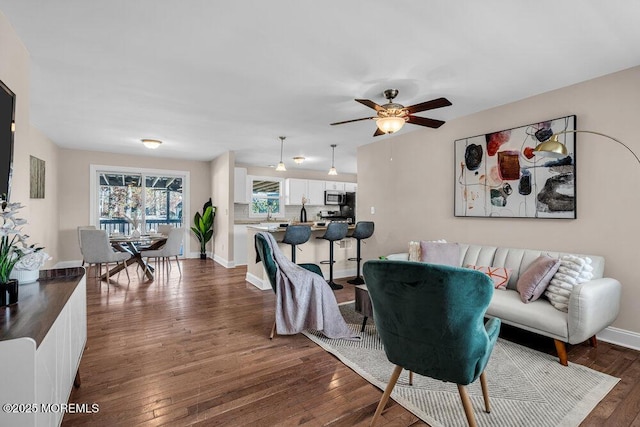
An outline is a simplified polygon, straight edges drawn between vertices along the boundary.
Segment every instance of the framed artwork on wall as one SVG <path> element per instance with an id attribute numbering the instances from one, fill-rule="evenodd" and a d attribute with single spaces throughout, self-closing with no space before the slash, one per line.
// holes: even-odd
<path id="1" fill-rule="evenodd" d="M 37 158 L 33 156 L 30 156 L 30 199 L 41 199 L 45 197 L 45 161 Z"/>
<path id="2" fill-rule="evenodd" d="M 575 141 L 576 133 L 559 134 L 560 141 L 566 145 L 568 152 L 566 157 L 557 159 L 535 156 L 533 150 L 541 142 L 549 138 L 552 134 L 575 129 L 577 118 L 573 115 L 528 125 L 457 140 L 454 142 L 455 178 L 454 215 L 458 217 L 560 218 L 567 219 L 576 219 Z"/>

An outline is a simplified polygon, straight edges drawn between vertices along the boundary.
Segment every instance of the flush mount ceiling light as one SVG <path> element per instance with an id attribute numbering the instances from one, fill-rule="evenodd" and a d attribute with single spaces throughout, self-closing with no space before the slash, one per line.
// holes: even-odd
<path id="1" fill-rule="evenodd" d="M 142 139 L 141 141 L 147 149 L 157 149 L 162 143 L 162 141 L 153 139 Z"/>
<path id="2" fill-rule="evenodd" d="M 283 162 L 283 143 L 286 138 L 285 136 L 280 136 L 281 144 L 281 150 L 280 161 L 277 166 L 275 170 L 278 171 L 286 171 L 286 168 Z"/>
<path id="3" fill-rule="evenodd" d="M 296 164 L 301 164 L 305 161 L 305 157 L 301 156 L 297 156 L 292 158 Z"/>
<path id="4" fill-rule="evenodd" d="M 330 169 L 328 173 L 328 175 L 336 175 L 338 174 L 336 169 L 334 165 L 334 160 L 335 150 L 336 144 L 331 144 L 332 150 L 332 164 Z"/>

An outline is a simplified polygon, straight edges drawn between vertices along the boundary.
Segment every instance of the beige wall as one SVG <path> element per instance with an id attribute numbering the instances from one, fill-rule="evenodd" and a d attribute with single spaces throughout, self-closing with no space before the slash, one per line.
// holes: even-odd
<path id="1" fill-rule="evenodd" d="M 29 222 L 22 229 L 31 236 L 29 242 L 45 247 L 46 251 L 55 258 L 57 254 L 58 239 L 57 232 L 58 221 L 56 180 L 57 162 L 57 147 L 43 135 L 30 125 L 29 106 L 29 54 L 2 13 L 0 11 L 0 78 L 16 95 L 16 131 L 14 137 L 13 174 L 10 197 L 12 201 L 22 203 L 25 207 L 20 212 L 20 216 Z M 45 189 L 45 199 L 29 199 L 30 156 L 32 155 L 46 162 Z M 47 264 L 52 265 L 55 259 Z"/>
<path id="2" fill-rule="evenodd" d="M 544 249 L 602 255 L 606 258 L 606 275 L 620 280 L 623 285 L 622 309 L 614 327 L 640 333 L 640 316 L 636 310 L 640 298 L 640 284 L 637 279 L 640 196 L 640 164 L 621 146 L 606 138 L 585 134 L 577 135 L 577 220 L 470 218 L 453 217 L 454 140 L 573 114 L 577 115 L 577 129 L 598 131 L 619 138 L 640 155 L 640 141 L 637 136 L 637 121 L 640 116 L 640 99 L 636 90 L 640 85 L 640 66 L 451 121 L 438 130 L 425 129 L 403 134 L 360 147 L 358 151 L 358 216 L 360 220 L 370 219 L 376 222 L 376 230 L 372 239 L 363 248 L 365 259 L 394 252 L 406 252 L 408 240 L 445 238 L 450 241 Z M 375 206 L 376 214 L 370 215 L 370 206 Z"/>
<path id="3" fill-rule="evenodd" d="M 197 210 L 201 210 L 203 204 L 209 198 L 211 193 L 209 163 L 205 162 L 152 157 L 147 157 L 117 154 L 91 151 L 60 149 L 58 174 L 59 184 L 59 210 L 60 260 L 64 261 L 81 259 L 78 244 L 76 226 L 90 224 L 90 165 L 99 165 L 148 169 L 183 171 L 189 172 L 190 182 L 188 198 L 189 216 L 185 210 L 185 227 L 189 229 L 193 215 Z M 193 233 L 188 232 L 190 257 L 199 251 L 199 244 Z"/>
<path id="4" fill-rule="evenodd" d="M 227 267 L 233 260 L 233 228 L 234 218 L 233 199 L 235 152 L 227 152 L 211 161 L 210 165 L 211 171 L 211 187 L 213 190 L 212 196 L 213 205 L 217 207 L 217 211 L 214 226 L 214 251 L 213 255 L 215 260 Z"/>

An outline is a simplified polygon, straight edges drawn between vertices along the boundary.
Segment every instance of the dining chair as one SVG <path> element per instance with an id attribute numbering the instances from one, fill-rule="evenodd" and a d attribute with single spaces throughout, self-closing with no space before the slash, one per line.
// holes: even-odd
<path id="1" fill-rule="evenodd" d="M 82 253 L 82 243 L 80 235 L 80 231 L 83 230 L 95 230 L 96 228 L 95 226 L 91 225 L 88 225 L 84 226 L 79 226 L 77 227 L 78 241 L 81 253 Z M 85 262 L 84 256 L 82 262 L 81 266 L 84 266 Z"/>
<path id="2" fill-rule="evenodd" d="M 79 231 L 80 235 L 81 249 L 84 260 L 89 264 L 95 264 L 97 267 L 97 275 L 100 275 L 102 270 L 102 264 L 105 264 L 107 269 L 106 280 L 109 284 L 110 273 L 109 268 L 109 263 L 115 263 L 117 264 L 121 262 L 125 263 L 132 255 L 126 252 L 114 252 L 109 240 L 106 230 L 83 229 Z M 124 269 L 130 282 L 129 273 L 125 264 Z"/>
<path id="3" fill-rule="evenodd" d="M 143 258 L 147 258 L 147 267 L 150 258 L 156 258 L 156 270 L 158 265 L 158 261 L 167 262 L 167 267 L 169 270 L 171 257 L 175 257 L 176 262 L 181 276 L 182 274 L 180 264 L 178 258 L 180 254 L 183 239 L 185 230 L 184 228 L 172 228 L 168 232 L 168 236 L 165 245 L 159 249 L 151 250 L 143 250 L 139 252 Z"/>
<path id="4" fill-rule="evenodd" d="M 159 224 L 157 228 L 157 232 L 163 235 L 168 236 L 171 229 L 172 230 L 174 228 L 172 224 Z"/>
<path id="5" fill-rule="evenodd" d="M 486 376 L 484 371 L 498 337 L 501 321 L 497 318 L 491 318 L 484 324 L 484 317 L 494 291 L 492 280 L 485 274 L 479 271 L 450 266 L 403 261 L 374 260 L 364 263 L 363 272 L 373 307 L 374 321 L 388 360 L 396 366 L 380 401 L 370 425 L 374 425 L 379 418 L 386 404 L 403 368 L 410 371 L 410 384 L 412 372 L 442 381 L 456 383 L 469 426 L 477 426 L 466 386 L 480 377 L 486 413 L 491 411 Z"/>

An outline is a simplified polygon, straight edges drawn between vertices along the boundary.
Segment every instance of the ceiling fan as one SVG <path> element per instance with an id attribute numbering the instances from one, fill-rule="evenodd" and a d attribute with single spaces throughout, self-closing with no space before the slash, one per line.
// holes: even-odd
<path id="1" fill-rule="evenodd" d="M 445 98 L 439 98 L 406 107 L 392 101 L 398 95 L 398 90 L 394 89 L 387 89 L 382 93 L 389 102 L 381 106 L 369 99 L 354 99 L 358 102 L 377 111 L 377 116 L 344 121 L 330 124 L 337 125 L 359 121 L 372 119 L 376 121 L 378 127 L 373 135 L 374 137 L 388 133 L 394 133 L 401 129 L 404 123 L 409 123 L 434 128 L 439 128 L 445 121 L 415 116 L 413 114 L 419 112 L 449 106 L 453 104 Z"/>

